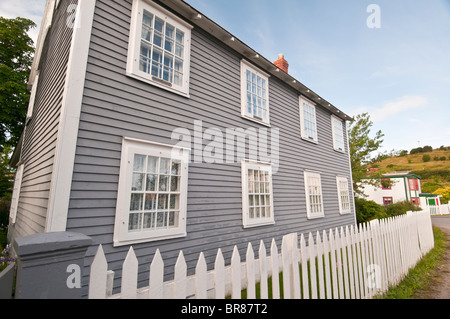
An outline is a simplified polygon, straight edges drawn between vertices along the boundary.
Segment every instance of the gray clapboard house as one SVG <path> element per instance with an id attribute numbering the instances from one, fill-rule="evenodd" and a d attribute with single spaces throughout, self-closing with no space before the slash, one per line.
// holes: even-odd
<path id="1" fill-rule="evenodd" d="M 219 247 L 228 259 L 234 244 L 245 249 L 248 242 L 279 240 L 287 233 L 317 231 L 356 223 L 346 128 L 350 117 L 288 74 L 288 64 L 281 54 L 275 65 L 182 0 L 48 0 L 29 82 L 32 95 L 25 129 L 12 161 L 17 171 L 10 217 L 9 240 L 38 233 L 67 231 L 85 234 L 94 239 L 87 258 L 92 258 L 98 245 L 102 243 L 110 266 L 118 271 L 131 244 L 141 263 L 148 266 L 159 247 L 168 268 L 174 261 L 182 249 L 191 271 L 201 251 L 211 264 Z M 140 279 L 147 277 L 147 268 L 140 267 Z"/>

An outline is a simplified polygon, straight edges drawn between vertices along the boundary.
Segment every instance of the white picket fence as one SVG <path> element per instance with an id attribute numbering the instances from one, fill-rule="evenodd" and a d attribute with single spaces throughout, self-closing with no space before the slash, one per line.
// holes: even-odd
<path id="1" fill-rule="evenodd" d="M 448 204 L 447 204 L 436 206 L 428 206 L 428 207 L 430 211 L 431 215 L 445 215 L 450 214 L 450 203 Z"/>
<path id="2" fill-rule="evenodd" d="M 200 299 L 211 298 L 222 299 L 229 296 L 234 299 L 241 299 L 241 292 L 246 288 L 246 298 L 255 300 L 258 290 L 260 298 L 291 299 L 371 298 L 375 295 L 387 291 L 388 287 L 398 284 L 421 257 L 434 247 L 434 240 L 429 211 L 409 212 L 405 215 L 380 221 L 376 220 L 358 227 L 352 226 L 318 233 L 305 235 L 290 234 L 283 237 L 280 254 L 274 239 L 268 252 L 262 240 L 259 246 L 257 260 L 251 244 L 248 244 L 244 262 L 235 245 L 230 264 L 226 267 L 221 249 L 218 250 L 213 269 L 208 271 L 204 254 L 200 253 L 194 275 L 187 277 L 187 267 L 182 250 L 174 267 L 174 280 L 164 282 L 164 262 L 158 249 L 150 266 L 149 286 L 137 289 L 138 269 L 138 262 L 132 246 L 123 264 L 120 293 L 113 295 L 114 272 L 107 270 L 108 265 L 101 245 L 91 265 L 89 284 L 89 299 L 178 299 L 195 298 Z"/>

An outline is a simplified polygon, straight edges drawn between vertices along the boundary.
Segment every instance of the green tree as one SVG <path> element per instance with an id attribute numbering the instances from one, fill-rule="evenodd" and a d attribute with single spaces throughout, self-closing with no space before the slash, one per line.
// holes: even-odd
<path id="1" fill-rule="evenodd" d="M 354 191 L 359 194 L 364 195 L 359 184 L 363 179 L 365 183 L 381 187 L 381 171 L 369 173 L 368 175 L 366 165 L 372 162 L 371 154 L 379 149 L 383 141 L 384 134 L 380 131 L 376 132 L 374 137 L 370 137 L 371 130 L 373 123 L 370 119 L 370 115 L 366 113 L 355 116 L 355 121 L 349 126 L 349 141 L 352 172 Z M 383 154 L 378 154 L 376 160 L 380 160 L 384 158 Z"/>
<path id="2" fill-rule="evenodd" d="M 0 16 L 0 149 L 7 145 L 16 146 L 23 130 L 30 94 L 27 88 L 27 84 L 32 62 L 34 51 L 33 42 L 27 33 L 28 31 L 36 26 L 34 22 L 25 18 L 7 19 Z"/>

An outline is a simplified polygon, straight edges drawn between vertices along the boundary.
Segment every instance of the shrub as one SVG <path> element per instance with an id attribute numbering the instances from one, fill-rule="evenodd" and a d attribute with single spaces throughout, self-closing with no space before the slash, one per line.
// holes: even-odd
<path id="1" fill-rule="evenodd" d="M 445 161 L 447 159 L 445 158 L 447 157 L 444 156 L 440 157 L 441 162 L 442 161 Z"/>
<path id="2" fill-rule="evenodd" d="M 359 223 L 364 223 L 376 219 L 383 218 L 387 217 L 386 212 L 386 208 L 383 206 L 378 204 L 373 201 L 371 201 L 361 198 L 355 197 L 355 205 L 357 221 Z"/>
<path id="3" fill-rule="evenodd" d="M 402 215 L 409 211 L 418 211 L 422 209 L 408 201 L 404 201 L 402 202 L 398 202 L 387 206 L 386 209 L 386 213 L 387 217 L 390 217 Z"/>
<path id="4" fill-rule="evenodd" d="M 432 193 L 440 188 L 441 188 L 444 186 L 438 182 L 427 182 L 422 185 L 421 189 L 423 193 Z"/>
<path id="5" fill-rule="evenodd" d="M 438 155 L 437 157 L 436 155 L 433 159 L 434 161 L 438 161 L 439 159 Z"/>
<path id="6" fill-rule="evenodd" d="M 430 155 L 423 155 L 422 159 L 423 161 L 424 162 L 429 162 L 431 159 Z"/>

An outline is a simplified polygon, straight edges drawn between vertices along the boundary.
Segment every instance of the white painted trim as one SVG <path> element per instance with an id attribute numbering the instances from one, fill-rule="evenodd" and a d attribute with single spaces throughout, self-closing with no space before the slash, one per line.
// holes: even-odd
<path id="1" fill-rule="evenodd" d="M 305 190 L 306 202 L 307 218 L 308 220 L 320 218 L 324 218 L 324 214 L 325 210 L 323 198 L 323 188 L 321 180 L 321 174 L 319 173 L 309 171 L 305 170 L 304 173 L 304 180 Z M 311 176 L 319 179 L 320 191 L 320 195 L 322 211 L 321 213 L 316 213 L 312 214 L 311 209 L 310 196 L 309 191 L 308 176 Z"/>
<path id="2" fill-rule="evenodd" d="M 65 231 L 66 229 L 75 155 L 79 124 L 86 73 L 87 64 L 94 13 L 96 5 L 96 0 L 79 0 L 76 20 L 73 26 L 80 26 L 75 27 L 72 38 L 71 49 L 69 57 L 60 117 L 52 180 L 50 191 L 45 232 L 50 232 Z"/>
<path id="3" fill-rule="evenodd" d="M 303 96 L 299 96 L 299 103 L 300 123 L 300 128 L 301 138 L 306 141 L 316 144 L 318 144 L 318 134 L 319 132 L 317 122 L 317 118 L 316 103 L 313 102 Z M 315 139 L 311 138 L 305 134 L 304 116 L 303 113 L 303 103 L 305 103 L 311 106 L 314 110 L 314 117 L 315 123 L 316 137 Z"/>
<path id="4" fill-rule="evenodd" d="M 351 209 L 350 192 L 348 182 L 349 184 L 348 178 L 344 176 L 336 176 L 337 192 L 338 196 L 339 208 L 340 215 L 344 215 L 349 214 L 351 213 Z M 347 183 L 347 188 L 349 199 L 349 207 L 347 210 L 343 210 L 342 207 L 341 191 L 342 191 L 340 187 L 340 181 L 345 181 L 346 185 Z"/>
<path id="5" fill-rule="evenodd" d="M 24 165 L 23 163 L 18 166 L 16 171 L 14 184 L 13 187 L 13 193 L 11 198 L 10 213 L 9 219 L 11 224 L 15 224 L 17 215 L 19 201 L 21 188 L 22 181 L 23 179 Z"/>
<path id="6" fill-rule="evenodd" d="M 113 239 L 114 247 L 139 243 L 169 239 L 187 237 L 186 225 L 187 213 L 188 173 L 188 164 L 190 157 L 190 149 L 169 145 L 124 137 L 122 143 L 122 148 L 118 191 Z M 177 228 L 146 231 L 132 232 L 128 232 L 130 208 L 131 187 L 133 172 L 133 160 L 135 154 L 150 155 L 150 156 L 170 158 L 180 160 L 182 165 L 181 170 L 180 190 L 179 217 L 179 224 Z"/>
<path id="7" fill-rule="evenodd" d="M 341 130 L 342 136 L 343 141 L 344 139 L 344 135 L 343 131 L 344 127 L 344 121 L 338 117 L 332 114 L 331 117 L 331 126 L 332 132 L 333 146 L 334 150 L 338 152 L 345 153 L 345 142 L 343 145 L 343 149 L 339 149 L 336 144 L 335 134 L 336 132 L 334 124 L 334 120 L 339 121 L 342 125 L 342 132 Z"/>
<path id="8" fill-rule="evenodd" d="M 241 86 L 241 116 L 246 119 L 266 126 L 270 127 L 270 101 L 269 96 L 270 96 L 269 92 L 270 88 L 269 81 L 270 75 L 243 59 L 241 61 L 241 80 L 240 78 Z M 265 79 L 267 84 L 266 93 L 267 121 L 264 121 L 264 119 L 260 120 L 256 117 L 256 118 L 247 114 L 247 88 L 246 71 L 249 70 L 254 73 Z"/>
<path id="9" fill-rule="evenodd" d="M 241 161 L 241 169 L 242 191 L 242 198 L 243 220 L 243 227 L 248 228 L 271 225 L 275 223 L 274 215 L 273 192 L 272 169 L 272 164 L 268 163 L 252 161 L 243 159 Z M 255 219 L 251 219 L 249 213 L 249 200 L 248 177 L 248 169 L 251 169 L 265 171 L 269 173 L 270 181 L 270 217 L 266 218 Z"/>
<path id="10" fill-rule="evenodd" d="M 32 118 L 34 107 L 37 90 L 38 85 L 39 81 L 39 71 L 37 71 L 35 78 L 32 85 L 32 89 L 30 95 L 29 103 L 27 112 L 25 124 L 27 124 L 30 119 Z"/>
<path id="11" fill-rule="evenodd" d="M 132 78 L 145 82 L 149 84 L 183 96 L 189 98 L 190 75 L 191 35 L 192 26 L 170 12 L 150 1 L 138 0 L 133 0 L 128 52 L 126 71 L 126 75 Z M 143 10 L 148 11 L 155 15 L 165 20 L 172 25 L 181 30 L 185 33 L 183 67 L 183 86 L 174 85 L 170 86 L 152 79 L 152 75 L 141 71 L 139 68 L 141 36 Z"/>

